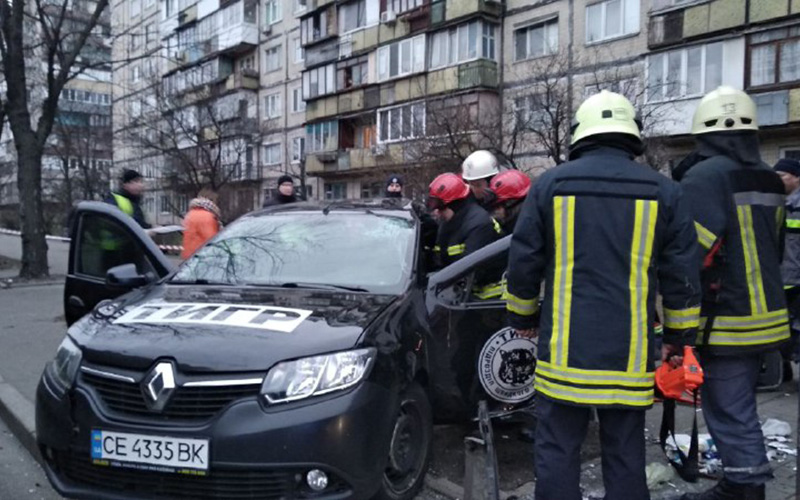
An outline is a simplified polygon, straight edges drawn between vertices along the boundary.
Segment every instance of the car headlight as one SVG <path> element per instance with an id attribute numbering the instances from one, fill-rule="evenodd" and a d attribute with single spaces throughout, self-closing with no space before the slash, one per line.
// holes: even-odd
<path id="1" fill-rule="evenodd" d="M 47 372 L 49 376 L 49 380 L 55 384 L 57 389 L 62 392 L 72 387 L 78 372 L 82 357 L 82 352 L 68 336 L 63 340 L 58 349 L 55 357 L 47 366 Z"/>
<path id="2" fill-rule="evenodd" d="M 262 393 L 269 403 L 281 403 L 293 401 L 345 389 L 358 383 L 366 376 L 376 356 L 376 351 L 373 347 L 282 362 L 271 369 L 264 381 L 262 388 Z"/>

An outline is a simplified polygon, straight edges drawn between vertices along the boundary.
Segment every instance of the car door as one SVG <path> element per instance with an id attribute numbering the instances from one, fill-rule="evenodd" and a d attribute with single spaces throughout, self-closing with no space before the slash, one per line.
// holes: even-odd
<path id="1" fill-rule="evenodd" d="M 501 282 L 506 268 L 511 235 L 463 258 L 429 277 L 425 300 L 430 327 L 429 352 L 431 377 L 432 401 L 438 413 L 454 420 L 473 417 L 479 400 L 488 398 L 479 378 L 479 357 L 488 340 L 506 327 L 505 301 L 498 294 L 490 298 L 481 298 L 478 292 L 491 284 Z"/>
<path id="2" fill-rule="evenodd" d="M 99 202 L 81 202 L 71 217 L 69 262 L 64 294 L 64 310 L 67 323 L 72 324 L 90 311 L 102 300 L 114 298 L 130 291 L 130 287 L 109 285 L 106 278 L 109 270 L 123 264 L 134 264 L 137 273 L 150 283 L 167 275 L 174 267 L 145 232 L 134 220 L 112 205 Z"/>

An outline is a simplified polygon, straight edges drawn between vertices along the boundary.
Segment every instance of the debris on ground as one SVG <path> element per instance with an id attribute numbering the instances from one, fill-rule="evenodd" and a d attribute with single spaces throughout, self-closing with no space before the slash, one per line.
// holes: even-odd
<path id="1" fill-rule="evenodd" d="M 778 436 L 785 437 L 791 435 L 791 427 L 789 423 L 777 419 L 769 418 L 764 423 L 762 426 L 762 431 L 765 437 Z"/>
<path id="2" fill-rule="evenodd" d="M 647 485 L 650 490 L 664 483 L 671 481 L 675 475 L 675 470 L 670 466 L 662 463 L 654 462 L 647 465 L 645 469 L 646 475 Z"/>

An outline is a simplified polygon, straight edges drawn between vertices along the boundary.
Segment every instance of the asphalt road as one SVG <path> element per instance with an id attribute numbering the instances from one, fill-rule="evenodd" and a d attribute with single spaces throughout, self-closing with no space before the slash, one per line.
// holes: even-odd
<path id="1" fill-rule="evenodd" d="M 12 434 L 2 420 L 0 420 L 0 499 L 7 500 L 55 500 L 63 498 L 52 490 L 41 467 L 27 452 Z"/>

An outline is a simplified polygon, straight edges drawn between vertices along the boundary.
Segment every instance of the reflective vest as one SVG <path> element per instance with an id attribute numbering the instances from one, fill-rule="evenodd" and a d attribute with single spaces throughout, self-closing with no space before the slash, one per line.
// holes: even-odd
<path id="1" fill-rule="evenodd" d="M 501 237 L 502 233 L 499 223 L 492 219 L 487 212 L 471 199 L 466 199 L 462 207 L 458 210 L 450 221 L 442 223 L 437 234 L 436 244 L 433 250 L 438 258 L 438 264 L 442 267 L 446 266 L 475 251 L 495 241 Z"/>
<path id="2" fill-rule="evenodd" d="M 706 278 L 713 273 L 718 284 L 718 292 L 706 291 L 702 314 L 704 328 L 711 320 L 709 332 L 700 332 L 697 342 L 716 354 L 733 354 L 745 351 L 760 351 L 772 349 L 790 337 L 789 321 L 780 269 L 785 210 L 784 187 L 778 175 L 764 165 L 744 165 L 724 156 L 711 156 L 688 170 L 681 183 L 692 211 L 698 235 L 700 256 L 719 243 L 723 250 L 713 269 L 704 270 Z"/>
<path id="3" fill-rule="evenodd" d="M 126 197 L 122 195 L 115 193 L 111 193 L 118 207 L 128 216 L 133 217 L 134 213 L 134 207 L 132 202 Z"/>
<path id="4" fill-rule="evenodd" d="M 650 169 L 634 162 L 629 154 L 621 149 L 607 147 L 584 152 L 578 159 L 549 170 L 534 184 L 523 206 L 510 244 L 507 303 L 510 326 L 520 329 L 535 327 L 539 316 L 539 341 L 535 383 L 538 395 L 573 405 L 646 408 L 652 404 L 654 393 L 654 341 L 655 303 L 657 287 L 664 298 L 664 341 L 672 344 L 694 338 L 699 323 L 700 303 L 699 267 L 694 246 L 697 235 L 677 184 Z M 542 280 L 546 288 L 540 314 L 538 300 Z"/>

